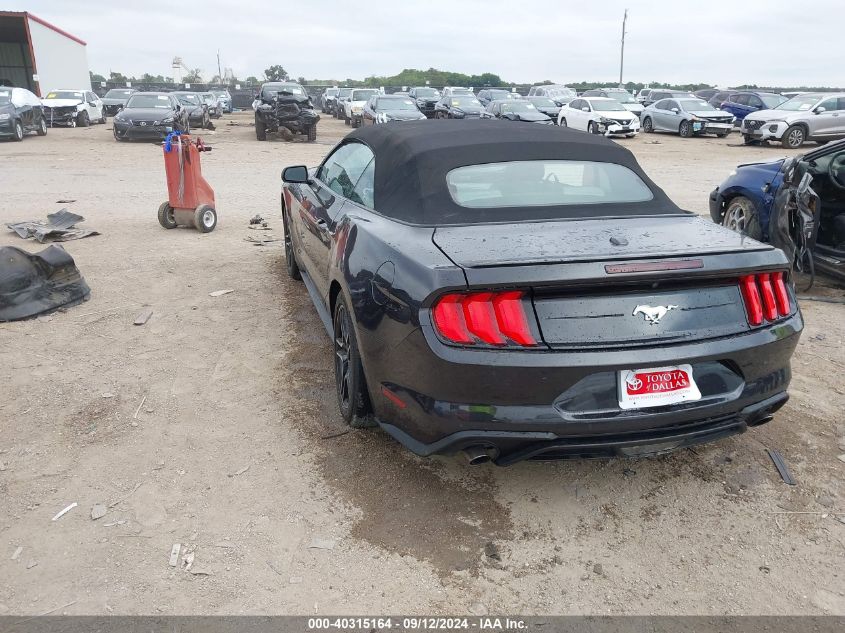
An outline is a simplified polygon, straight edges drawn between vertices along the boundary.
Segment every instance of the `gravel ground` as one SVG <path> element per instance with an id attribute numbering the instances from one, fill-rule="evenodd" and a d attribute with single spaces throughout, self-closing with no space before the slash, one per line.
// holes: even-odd
<path id="1" fill-rule="evenodd" d="M 0 326 L 0 613 L 37 614 L 53 609 L 72 614 L 522 613 L 527 614 L 845 614 L 845 501 L 843 495 L 845 439 L 844 306 L 819 303 L 802 305 L 807 326 L 794 361 L 793 397 L 772 423 L 735 438 L 655 459 L 468 467 L 462 457 L 418 459 L 376 430 L 346 432 L 336 412 L 329 343 L 304 288 L 285 277 L 281 241 L 258 247 L 246 239 L 282 235 L 279 213 L 279 175 L 283 165 L 317 163 L 348 128 L 324 116 L 316 143 L 255 140 L 248 113 L 219 120 L 216 132 L 203 135 L 216 149 L 202 158 L 205 174 L 217 191 L 220 222 L 213 234 L 160 228 L 155 211 L 166 194 L 160 149 L 151 144 L 117 144 L 107 126 L 50 130 L 48 137 L 0 144 L 0 222 L 37 219 L 66 205 L 103 234 L 66 244 L 93 291 L 89 302 L 49 316 Z M 708 191 L 739 163 L 781 156 L 785 149 L 741 147 L 736 137 L 686 140 L 665 134 L 620 141 L 633 150 L 649 174 L 683 207 L 706 214 Z M 799 485 L 784 485 L 766 454 L 767 446 L 782 451 Z M 269 220 L 271 231 L 249 230 L 247 220 L 257 212 Z M 41 250 L 10 233 L 0 233 L 0 244 Z M 822 280 L 814 292 L 842 296 L 842 289 Z M 154 312 L 145 326 L 132 325 L 144 308 Z M 175 543 L 181 544 L 179 566 L 167 564 Z M 92 521 L 93 505 L 106 505 L 106 516 Z M 54 522 L 50 518 L 74 501 L 79 505 Z M 209 293 L 223 288 L 235 292 L 212 298 Z"/>

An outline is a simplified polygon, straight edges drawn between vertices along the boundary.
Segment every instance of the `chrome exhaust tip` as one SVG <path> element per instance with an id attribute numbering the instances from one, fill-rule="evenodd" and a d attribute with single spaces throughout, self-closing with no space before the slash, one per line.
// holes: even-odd
<path id="1" fill-rule="evenodd" d="M 488 448 L 483 446 L 474 446 L 464 449 L 463 451 L 467 459 L 469 464 L 473 466 L 483 464 L 492 461 L 492 457 Z"/>

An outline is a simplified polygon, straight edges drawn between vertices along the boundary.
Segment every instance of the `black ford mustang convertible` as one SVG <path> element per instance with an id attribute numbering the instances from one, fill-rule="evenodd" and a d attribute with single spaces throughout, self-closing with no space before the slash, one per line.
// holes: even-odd
<path id="1" fill-rule="evenodd" d="M 439 120 L 372 126 L 350 133 L 317 168 L 289 167 L 283 171 L 282 207 L 288 273 L 304 281 L 334 346 L 337 396 L 343 418 L 353 426 L 374 422 L 418 455 L 464 451 L 472 464 L 491 460 L 502 466 L 526 459 L 650 455 L 721 438 L 769 421 L 787 399 L 791 357 L 803 326 L 783 252 L 680 210 L 644 173 L 628 150 L 602 137 L 544 126 L 520 126 L 489 120 Z"/>

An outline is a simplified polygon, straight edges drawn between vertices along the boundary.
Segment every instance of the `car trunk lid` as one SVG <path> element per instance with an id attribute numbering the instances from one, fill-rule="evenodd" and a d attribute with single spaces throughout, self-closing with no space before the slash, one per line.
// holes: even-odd
<path id="1" fill-rule="evenodd" d="M 470 288 L 510 287 L 529 288 L 534 311 L 543 341 L 552 348 L 583 349 L 631 347 L 683 342 L 728 336 L 749 330 L 738 279 L 742 273 L 787 268 L 781 252 L 695 216 L 670 216 L 493 225 L 436 228 L 433 238 L 434 243 L 464 271 Z"/>

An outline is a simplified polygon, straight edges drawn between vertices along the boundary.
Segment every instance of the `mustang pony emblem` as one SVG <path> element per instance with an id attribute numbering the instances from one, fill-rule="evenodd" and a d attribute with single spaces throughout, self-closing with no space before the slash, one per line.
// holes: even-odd
<path id="1" fill-rule="evenodd" d="M 677 305 L 659 306 L 641 305 L 637 305 L 633 311 L 632 316 L 637 316 L 638 314 L 642 314 L 647 322 L 652 325 L 658 324 L 661 319 L 671 310 L 679 308 Z"/>

